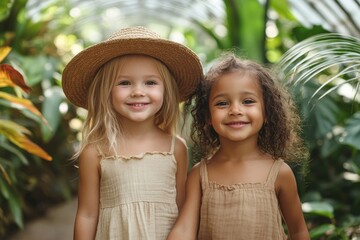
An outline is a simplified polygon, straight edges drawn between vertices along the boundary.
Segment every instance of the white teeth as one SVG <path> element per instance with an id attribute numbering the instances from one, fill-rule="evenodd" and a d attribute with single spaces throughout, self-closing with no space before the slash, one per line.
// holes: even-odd
<path id="1" fill-rule="evenodd" d="M 133 106 L 138 107 L 144 106 L 146 104 L 140 103 L 135 103 L 137 104 L 132 104 Z"/>

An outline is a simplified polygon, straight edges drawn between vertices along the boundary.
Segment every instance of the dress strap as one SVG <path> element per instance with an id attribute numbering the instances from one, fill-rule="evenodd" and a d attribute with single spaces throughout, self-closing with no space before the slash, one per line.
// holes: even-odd
<path id="1" fill-rule="evenodd" d="M 104 154 L 98 145 L 96 147 L 98 155 L 100 158 L 104 158 L 106 156 Z"/>
<path id="2" fill-rule="evenodd" d="M 206 160 L 204 159 L 205 160 L 201 160 L 200 165 L 200 171 L 201 185 L 203 192 L 208 184 L 208 176 Z"/>
<path id="3" fill-rule="evenodd" d="M 281 166 L 282 166 L 283 162 L 283 160 L 275 160 L 272 166 L 268 176 L 267 178 L 266 185 L 269 186 L 274 186 L 277 176 Z"/>
<path id="4" fill-rule="evenodd" d="M 170 153 L 173 154 L 174 153 L 176 138 L 175 134 L 172 138 L 171 142 Z"/>

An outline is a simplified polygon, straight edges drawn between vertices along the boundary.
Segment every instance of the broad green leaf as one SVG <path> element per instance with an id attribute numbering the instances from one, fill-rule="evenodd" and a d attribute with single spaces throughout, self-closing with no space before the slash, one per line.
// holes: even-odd
<path id="1" fill-rule="evenodd" d="M 56 73 L 55 65 L 58 63 L 53 58 L 47 57 L 44 55 L 32 56 L 28 56 L 16 55 L 17 58 L 19 63 L 18 63 L 25 75 L 29 86 L 34 86 L 38 84 L 47 79 L 51 79 L 55 71 Z"/>
<path id="2" fill-rule="evenodd" d="M 340 141 L 341 143 L 349 145 L 359 150 L 360 150 L 360 112 L 357 112 L 354 116 L 348 119 L 345 124 L 345 129 L 344 133 L 342 137 L 340 137 Z"/>
<path id="3" fill-rule="evenodd" d="M 20 125 L 8 120 L 4 120 L 0 119 L 0 134 L 2 134 L 6 136 L 9 141 L 10 141 L 19 147 L 30 153 L 38 156 L 44 159 L 49 161 L 53 158 L 44 151 L 44 150 L 27 138 L 24 134 L 30 134 L 29 130 L 28 130 Z"/>
<path id="4" fill-rule="evenodd" d="M 310 235 L 311 239 L 317 239 L 321 237 L 323 237 L 332 232 L 336 229 L 336 226 L 332 224 L 324 224 L 317 227 L 316 227 L 310 230 Z"/>
<path id="5" fill-rule="evenodd" d="M 308 136 L 312 136 L 315 140 L 324 138 L 328 134 L 332 132 L 333 128 L 338 122 L 338 113 L 342 110 L 338 106 L 336 102 L 330 96 L 326 96 L 322 101 L 321 99 L 321 104 L 314 103 L 310 106 L 306 103 L 302 105 L 301 111 L 304 115 L 308 125 L 304 126 L 304 130 L 309 132 Z M 316 86 L 311 83 L 307 83 L 309 84 L 304 85 L 300 91 L 303 93 L 302 97 L 304 100 L 309 99 L 309 95 L 311 95 Z"/>
<path id="6" fill-rule="evenodd" d="M 326 202 L 306 202 L 302 204 L 302 209 L 304 213 L 308 213 L 312 214 L 319 215 L 326 217 L 330 218 L 328 219 L 333 219 L 334 217 L 334 210 L 333 206 Z"/>

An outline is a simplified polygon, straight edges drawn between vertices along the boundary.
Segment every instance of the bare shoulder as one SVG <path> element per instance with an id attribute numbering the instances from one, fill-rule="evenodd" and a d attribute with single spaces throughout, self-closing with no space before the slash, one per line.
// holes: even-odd
<path id="1" fill-rule="evenodd" d="M 278 177 L 282 178 L 286 178 L 293 177 L 294 175 L 294 174 L 291 168 L 287 163 L 283 162 L 282 163 L 279 170 Z"/>
<path id="2" fill-rule="evenodd" d="M 186 158 L 187 161 L 187 145 L 184 139 L 178 136 L 176 136 L 175 143 L 174 152 L 174 156 L 175 154 L 176 159 L 181 158 Z"/>
<path id="3" fill-rule="evenodd" d="M 176 136 L 175 141 L 175 152 L 177 148 L 179 150 L 181 151 L 184 150 L 187 150 L 187 145 L 185 139 L 181 138 L 180 136 Z"/>
<path id="4" fill-rule="evenodd" d="M 198 163 L 194 165 L 189 172 L 189 178 L 198 179 L 200 179 L 200 163 Z"/>
<path id="5" fill-rule="evenodd" d="M 292 186 L 296 186 L 296 182 L 295 177 L 293 171 L 289 165 L 287 163 L 283 162 L 282 163 L 279 170 L 275 185 L 276 185 L 276 189 L 279 191 L 282 189 Z"/>
<path id="6" fill-rule="evenodd" d="M 81 153 L 79 157 L 79 162 L 80 168 L 83 166 L 94 167 L 98 168 L 100 161 L 99 153 L 95 145 L 91 144 L 89 145 L 87 145 Z"/>

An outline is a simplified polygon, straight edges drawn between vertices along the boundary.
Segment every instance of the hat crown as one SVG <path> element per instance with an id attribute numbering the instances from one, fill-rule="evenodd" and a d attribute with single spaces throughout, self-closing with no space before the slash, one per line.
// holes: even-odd
<path id="1" fill-rule="evenodd" d="M 160 37 L 157 33 L 153 32 L 146 28 L 141 26 L 138 26 L 134 27 L 124 28 L 110 36 L 108 40 L 125 39 L 133 39 L 146 38 L 159 39 Z"/>

